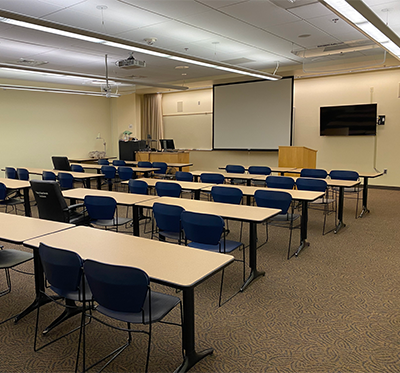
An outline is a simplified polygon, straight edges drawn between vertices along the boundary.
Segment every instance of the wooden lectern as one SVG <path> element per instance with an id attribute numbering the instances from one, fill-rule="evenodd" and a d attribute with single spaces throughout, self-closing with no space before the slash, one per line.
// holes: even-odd
<path id="1" fill-rule="evenodd" d="M 278 165 L 280 167 L 307 168 L 316 168 L 316 157 L 317 151 L 306 147 L 300 146 L 279 146 Z"/>

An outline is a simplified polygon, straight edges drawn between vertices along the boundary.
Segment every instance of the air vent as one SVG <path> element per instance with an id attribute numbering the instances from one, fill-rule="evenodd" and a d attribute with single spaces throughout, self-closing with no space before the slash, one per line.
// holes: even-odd
<path id="1" fill-rule="evenodd" d="M 255 60 L 253 60 L 246 58 L 242 57 L 244 58 L 239 58 L 228 60 L 221 61 L 221 62 L 233 65 L 238 65 L 246 63 L 255 62 Z"/>
<path id="2" fill-rule="evenodd" d="M 15 64 L 27 66 L 39 66 L 43 65 L 48 64 L 48 61 L 38 61 L 33 59 L 21 58 L 15 62 L 12 62 L 10 63 Z"/>

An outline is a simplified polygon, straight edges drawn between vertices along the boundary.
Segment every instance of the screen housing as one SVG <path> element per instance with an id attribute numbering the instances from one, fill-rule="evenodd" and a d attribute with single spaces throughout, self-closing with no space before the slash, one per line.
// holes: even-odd
<path id="1" fill-rule="evenodd" d="M 377 116 L 377 103 L 373 104 L 364 104 L 350 105 L 332 106 L 320 107 L 320 136 L 376 136 Z"/>
<path id="2" fill-rule="evenodd" d="M 163 150 L 173 150 L 175 149 L 174 140 L 172 139 L 160 139 L 160 143 L 162 151 Z"/>

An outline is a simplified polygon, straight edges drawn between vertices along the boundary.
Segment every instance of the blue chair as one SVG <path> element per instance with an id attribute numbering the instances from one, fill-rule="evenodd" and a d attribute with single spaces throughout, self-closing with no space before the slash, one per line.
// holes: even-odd
<path id="1" fill-rule="evenodd" d="M 147 161 L 139 161 L 138 163 L 138 167 L 142 167 L 151 168 L 153 167 L 151 162 Z"/>
<path id="2" fill-rule="evenodd" d="M 131 193 L 136 194 L 147 195 L 148 193 L 148 186 L 147 182 L 144 181 L 139 179 L 130 179 L 128 183 L 128 192 Z M 141 206 L 139 209 L 139 220 L 148 219 L 150 219 L 150 217 L 143 214 L 143 209 Z M 146 224 L 145 226 L 145 231 L 146 229 Z"/>
<path id="3" fill-rule="evenodd" d="M 84 284 L 83 267 L 83 262 L 80 256 L 72 251 L 51 247 L 40 242 L 39 249 L 39 255 L 43 268 L 46 280 L 49 286 L 41 290 L 41 294 L 49 300 L 68 309 L 72 312 L 84 314 L 85 306 L 78 308 L 75 302 L 82 302 L 84 306 L 87 300 L 91 300 L 92 296 L 89 286 Z M 81 329 L 81 322 L 77 327 L 61 336 L 56 338 L 51 341 L 45 342 L 42 346 L 38 347 L 38 333 L 40 320 L 40 311 L 42 307 L 39 305 L 37 309 L 34 343 L 34 351 L 38 351 L 49 345 L 74 332 Z M 65 299 L 65 306 L 59 300 L 54 298 L 54 293 L 58 296 Z M 47 289 L 49 288 L 53 293 L 48 294 Z"/>
<path id="4" fill-rule="evenodd" d="M 127 181 L 133 178 L 133 170 L 131 167 L 123 166 L 119 166 L 118 168 L 118 172 L 119 182 L 126 181 Z"/>
<path id="5" fill-rule="evenodd" d="M 98 162 L 99 165 L 109 165 L 109 161 L 106 159 L 99 159 Z"/>
<path id="6" fill-rule="evenodd" d="M 293 189 L 295 182 L 293 178 L 292 177 L 280 176 L 267 176 L 266 181 L 266 185 L 268 188 L 289 189 Z"/>
<path id="7" fill-rule="evenodd" d="M 17 172 L 15 168 L 11 167 L 5 167 L 5 177 L 9 179 L 17 179 Z"/>
<path id="8" fill-rule="evenodd" d="M 27 169 L 23 168 L 17 168 L 17 175 L 19 180 L 29 181 L 29 171 Z"/>
<path id="9" fill-rule="evenodd" d="M 359 181 L 359 175 L 356 171 L 338 170 L 331 170 L 328 176 L 332 179 L 340 180 Z M 345 197 L 356 199 L 356 206 L 355 217 L 358 218 L 358 207 L 360 199 L 360 194 L 362 190 L 358 184 L 357 186 L 348 188 L 344 188 L 344 193 Z M 333 188 L 338 194 L 339 192 L 339 188 Z"/>
<path id="10" fill-rule="evenodd" d="M 202 173 L 200 176 L 200 178 L 201 182 L 205 183 L 216 184 L 223 184 L 225 180 L 224 176 L 222 174 L 216 173 Z"/>
<path id="11" fill-rule="evenodd" d="M 288 250 L 287 255 L 287 259 L 290 259 L 290 254 L 292 234 L 292 230 L 300 227 L 299 225 L 295 227 L 293 224 L 295 220 L 299 219 L 299 215 L 293 213 L 292 196 L 287 192 L 281 191 L 261 190 L 257 190 L 254 195 L 257 206 L 262 207 L 280 209 L 281 213 L 272 218 L 268 220 L 266 227 L 266 239 L 265 244 L 268 240 L 268 226 L 272 225 L 280 227 L 288 228 L 290 232 Z M 288 211 L 292 204 L 292 208 L 290 214 Z"/>
<path id="12" fill-rule="evenodd" d="M 146 364 L 144 372 L 148 371 L 152 331 L 152 325 L 157 322 L 161 322 L 166 315 L 181 303 L 178 297 L 157 292 L 151 290 L 149 277 L 144 271 L 138 268 L 113 265 L 98 262 L 91 260 L 86 260 L 83 265 L 85 274 L 93 296 L 93 300 L 97 303 L 96 312 L 102 315 L 101 319 L 93 314 L 86 313 L 86 317 L 96 320 L 109 327 L 126 332 L 128 338 L 126 343 L 95 363 L 88 367 L 83 366 L 83 370 L 87 371 L 110 357 L 103 368 L 108 365 L 123 351 L 129 346 L 132 340 L 132 333 L 144 333 L 148 335 L 148 340 Z M 83 321 L 83 360 L 85 366 L 87 338 Z M 105 317 L 126 323 L 126 329 L 106 321 Z M 131 328 L 131 324 L 147 325 L 148 329 Z M 180 324 L 168 320 L 167 324 L 182 326 L 182 308 Z M 136 348 L 133 353 L 138 353 Z"/>
<path id="13" fill-rule="evenodd" d="M 179 206 L 165 204 L 157 202 L 153 204 L 153 216 L 152 233 L 151 237 L 152 239 L 157 232 L 160 241 L 166 241 L 167 238 L 175 241 L 180 245 L 182 237 L 181 218 L 181 213 L 185 210 Z M 156 224 L 157 228 L 153 225 Z"/>
<path id="14" fill-rule="evenodd" d="M 193 174 L 189 172 L 179 171 L 178 170 L 175 174 L 175 177 L 177 181 L 185 181 L 192 182 L 193 180 Z"/>
<path id="15" fill-rule="evenodd" d="M 42 180 L 52 181 L 56 181 L 56 174 L 54 172 L 50 171 L 43 171 L 42 176 Z"/>
<path id="16" fill-rule="evenodd" d="M 322 169 L 313 169 L 305 168 L 301 170 L 300 177 L 319 178 L 323 179 L 327 178 L 328 174 L 326 170 Z"/>
<path id="17" fill-rule="evenodd" d="M 213 186 L 211 190 L 211 195 L 214 201 L 217 202 L 222 203 L 235 204 L 239 205 L 242 201 L 243 193 L 240 189 L 233 187 L 217 186 Z M 242 236 L 243 220 L 241 224 L 239 241 L 241 241 Z M 230 233 L 228 222 L 230 221 L 226 220 L 227 226 L 226 233 Z"/>
<path id="18" fill-rule="evenodd" d="M 226 172 L 229 173 L 239 173 L 243 174 L 245 173 L 245 169 L 244 166 L 238 165 L 227 165 L 225 168 Z M 246 185 L 246 180 L 238 178 L 236 179 L 231 179 L 231 184 L 242 184 Z"/>
<path id="19" fill-rule="evenodd" d="M 24 202 L 23 200 L 19 198 L 13 197 L 9 195 L 6 187 L 5 184 L 0 182 L 0 207 L 5 207 L 5 212 L 8 212 L 8 207 L 11 207 L 11 210 L 15 209 L 15 213 L 17 213 L 16 205 L 23 204 Z"/>
<path id="20" fill-rule="evenodd" d="M 116 176 L 116 169 L 114 166 L 108 165 L 103 165 L 101 168 L 101 173 L 104 174 L 105 183 L 108 185 L 108 190 L 110 190 L 111 192 L 112 188 L 113 182 Z"/>
<path id="21" fill-rule="evenodd" d="M 267 166 L 250 166 L 248 169 L 249 174 L 260 175 L 266 175 L 266 176 L 271 174 L 271 168 Z M 257 186 L 265 186 L 265 180 L 252 180 L 252 185 Z"/>
<path id="22" fill-rule="evenodd" d="M 155 170 L 153 173 L 154 177 L 162 178 L 166 178 L 167 174 L 167 167 L 168 169 L 167 163 L 163 162 L 153 162 L 152 165 L 153 168 L 159 168 L 159 170 Z"/>
<path id="23" fill-rule="evenodd" d="M 58 174 L 58 179 L 61 189 L 64 190 L 73 189 L 74 185 L 74 179 L 72 175 L 68 173 L 60 172 Z"/>
<path id="24" fill-rule="evenodd" d="M 163 197 L 163 196 L 170 197 L 180 197 L 181 193 L 181 187 L 178 183 L 170 182 L 164 182 L 160 181 L 155 184 L 155 186 L 156 192 L 158 196 Z"/>
<path id="25" fill-rule="evenodd" d="M 82 166 L 80 165 L 72 164 L 71 167 L 71 171 L 74 172 L 84 172 L 84 170 Z"/>
<path id="26" fill-rule="evenodd" d="M 118 232 L 118 227 L 127 224 L 133 220 L 129 218 L 118 217 L 118 213 L 117 204 L 114 198 L 106 196 L 93 196 L 87 195 L 84 199 L 84 204 L 87 210 L 90 220 L 91 225 L 100 226 L 107 228 L 108 227 L 114 227 Z"/>
<path id="27" fill-rule="evenodd" d="M 326 194 L 321 198 L 309 204 L 309 208 L 318 208 L 318 206 L 322 206 L 324 213 L 323 235 L 324 235 L 334 230 L 336 226 L 336 208 L 335 199 L 330 198 L 327 194 L 328 190 L 327 187 L 327 183 L 324 179 L 314 178 L 305 178 L 301 177 L 296 180 L 296 185 L 298 190 L 314 191 L 319 192 L 323 192 Z M 326 216 L 332 213 L 335 213 L 335 224 L 333 228 L 327 232 L 325 232 L 326 222 Z"/>
<path id="28" fill-rule="evenodd" d="M 183 211 L 181 215 L 181 222 L 184 233 L 185 241 L 185 245 L 195 248 L 218 253 L 231 253 L 237 249 L 243 248 L 243 259 L 241 260 L 235 259 L 235 261 L 239 261 L 243 263 L 243 283 L 245 280 L 245 248 L 242 242 L 235 241 L 226 239 L 224 232 L 224 220 L 218 215 L 205 214 L 187 211 Z M 223 269 L 221 280 L 219 300 L 219 306 L 226 302 L 239 292 L 231 296 L 226 301 L 222 303 L 222 296 L 224 273 Z"/>
<path id="29" fill-rule="evenodd" d="M 117 167 L 122 166 L 126 166 L 126 162 L 123 160 L 113 160 L 112 163 L 112 165 Z"/>

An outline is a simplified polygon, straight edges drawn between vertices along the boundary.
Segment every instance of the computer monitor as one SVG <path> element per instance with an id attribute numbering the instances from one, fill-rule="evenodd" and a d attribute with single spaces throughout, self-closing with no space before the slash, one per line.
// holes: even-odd
<path id="1" fill-rule="evenodd" d="M 160 143 L 162 151 L 163 150 L 174 150 L 175 148 L 174 144 L 174 140 L 172 139 L 160 139 Z"/>

